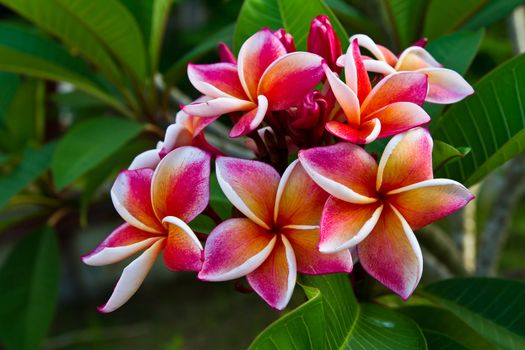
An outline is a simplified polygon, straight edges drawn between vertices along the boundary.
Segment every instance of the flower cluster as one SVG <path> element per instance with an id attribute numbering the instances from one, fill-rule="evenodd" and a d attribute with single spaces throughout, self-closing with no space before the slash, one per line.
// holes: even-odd
<path id="1" fill-rule="evenodd" d="M 277 309 L 285 309 L 295 287 L 297 273 L 322 274 L 351 271 L 355 260 L 372 276 L 405 300 L 413 293 L 422 275 L 422 253 L 413 231 L 441 218 L 466 205 L 474 196 L 462 185 L 450 179 L 433 179 L 431 134 L 423 127 L 431 119 L 422 107 L 423 103 L 454 103 L 473 93 L 471 86 L 457 73 L 443 67 L 423 48 L 424 41 L 410 47 L 397 56 L 365 35 L 352 35 L 345 55 L 326 15 L 313 19 L 308 39 L 308 52 L 297 51 L 292 36 L 284 31 L 261 30 L 246 40 L 236 58 L 224 43 L 219 46 L 221 62 L 210 64 L 189 64 L 188 78 L 202 96 L 181 110 L 157 148 L 138 155 L 128 169 L 121 172 L 110 191 L 114 206 L 125 222 L 117 228 L 91 253 L 82 258 L 89 265 L 111 264 L 143 251 L 123 272 L 108 302 L 99 309 L 109 313 L 125 303 L 137 290 L 160 253 L 169 270 L 198 272 L 198 278 L 204 281 L 226 281 L 246 276 L 248 283 L 269 305 Z M 247 147 L 257 160 L 241 159 L 229 156 L 206 141 L 203 130 L 222 116 L 232 122 L 230 138 L 245 137 Z M 214 170 L 222 192 L 237 210 L 229 219 L 222 222 L 209 203 L 210 174 Z M 201 213 L 217 220 L 217 225 L 209 235 L 194 232 L 188 224 Z M 363 145 L 391 136 L 378 162 Z"/>

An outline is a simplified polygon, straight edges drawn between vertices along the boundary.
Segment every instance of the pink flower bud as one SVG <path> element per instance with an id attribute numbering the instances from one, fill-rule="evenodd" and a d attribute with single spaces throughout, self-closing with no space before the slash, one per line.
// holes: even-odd
<path id="1" fill-rule="evenodd" d="M 293 52 L 297 51 L 296 50 L 293 37 L 292 35 L 281 28 L 272 33 L 274 34 L 273 35 L 279 39 L 285 48 L 288 53 Z"/>
<path id="2" fill-rule="evenodd" d="M 218 46 L 218 50 L 220 61 L 221 62 L 231 63 L 236 64 L 237 62 L 235 57 L 229 48 L 224 42 L 220 42 Z"/>
<path id="3" fill-rule="evenodd" d="M 424 37 L 420 39 L 413 44 L 411 45 L 414 46 L 418 46 L 424 48 L 425 48 L 425 47 L 428 42 L 428 38 Z"/>
<path id="4" fill-rule="evenodd" d="M 291 122 L 291 126 L 295 128 L 302 129 L 307 129 L 312 128 L 316 126 L 320 120 L 324 120 L 325 115 L 328 111 L 329 103 L 328 99 L 324 96 L 318 91 L 312 91 L 305 96 L 302 102 L 298 107 L 295 116 Z"/>
<path id="5" fill-rule="evenodd" d="M 341 70 L 336 64 L 337 58 L 342 55 L 341 45 L 331 24 L 327 16 L 322 15 L 314 18 L 311 24 L 307 43 L 308 51 L 319 55 L 323 57 L 330 68 L 335 71 Z"/>

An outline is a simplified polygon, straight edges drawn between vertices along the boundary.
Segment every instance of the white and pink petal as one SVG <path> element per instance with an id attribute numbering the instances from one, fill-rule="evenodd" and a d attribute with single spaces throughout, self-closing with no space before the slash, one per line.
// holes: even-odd
<path id="1" fill-rule="evenodd" d="M 202 245 L 190 227 L 183 221 L 176 217 L 171 216 L 164 218 L 163 223 L 168 226 L 168 235 L 164 251 L 164 261 L 167 267 L 173 271 L 199 271 L 202 266 L 202 261 L 203 249 Z"/>

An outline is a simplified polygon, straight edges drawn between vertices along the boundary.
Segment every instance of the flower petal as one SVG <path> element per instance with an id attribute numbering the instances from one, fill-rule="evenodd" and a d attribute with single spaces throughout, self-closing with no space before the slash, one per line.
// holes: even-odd
<path id="1" fill-rule="evenodd" d="M 287 53 L 286 49 L 277 37 L 267 28 L 265 28 L 247 39 L 240 49 L 238 57 L 238 70 L 241 83 L 247 95 L 254 101 L 258 94 L 257 89 L 262 76 L 269 65 L 280 57 Z"/>
<path id="2" fill-rule="evenodd" d="M 140 286 L 153 265 L 156 259 L 161 252 L 165 243 L 163 239 L 155 243 L 132 262 L 124 269 L 119 280 L 116 285 L 112 294 L 106 303 L 98 308 L 99 312 L 108 313 L 114 311 L 124 304 L 133 296 Z"/>
<path id="3" fill-rule="evenodd" d="M 359 128 L 354 128 L 344 123 L 336 121 L 331 121 L 327 123 L 325 127 L 327 131 L 336 136 L 346 141 L 356 144 L 367 144 L 372 142 L 377 139 L 381 132 L 382 128 L 382 124 L 378 118 L 376 118 L 363 122 Z"/>
<path id="4" fill-rule="evenodd" d="M 342 109 L 349 125 L 354 128 L 358 128 L 360 125 L 360 104 L 356 94 L 349 86 L 339 79 L 338 75 L 331 71 L 327 65 L 323 65 L 324 71 L 333 93 Z"/>
<path id="5" fill-rule="evenodd" d="M 82 260 L 85 264 L 93 266 L 101 266 L 114 263 L 122 260 L 150 246 L 163 237 L 136 228 L 126 223 L 124 223 L 117 228 L 99 245 L 90 253 L 82 257 Z"/>
<path id="6" fill-rule="evenodd" d="M 324 253 L 331 253 L 346 250 L 356 245 L 366 238 L 375 226 L 379 218 L 383 208 L 382 204 L 378 202 L 366 205 L 349 203 L 340 200 L 334 197 L 330 197 L 327 201 L 322 214 L 321 223 L 321 233 L 319 246 L 319 250 Z"/>
<path id="7" fill-rule="evenodd" d="M 145 168 L 155 169 L 160 161 L 159 152 L 157 149 L 152 149 L 143 152 L 136 156 L 128 168 L 128 170 L 134 170 L 138 169 Z"/>
<path id="8" fill-rule="evenodd" d="M 221 97 L 234 97 L 244 100 L 248 99 L 240 82 L 236 64 L 230 63 L 216 63 L 212 64 L 188 64 L 188 77 L 192 85 L 200 92 L 204 95 L 214 98 Z"/>
<path id="9" fill-rule="evenodd" d="M 189 146 L 183 146 L 172 151 L 160 162 L 153 176 L 152 183 L 152 201 L 154 210 L 157 217 L 161 220 L 168 216 L 174 216 L 188 223 L 205 209 L 208 204 L 209 200 L 210 155 L 207 153 L 197 148 Z"/>
<path id="10" fill-rule="evenodd" d="M 305 170 L 318 185 L 333 196 L 347 202 L 364 204 L 371 203 L 376 201 L 374 184 L 377 170 L 377 164 L 372 156 L 367 153 L 362 147 L 353 144 L 341 142 L 337 144 L 323 147 L 318 147 L 299 151 L 299 157 L 300 161 Z"/>
<path id="11" fill-rule="evenodd" d="M 414 103 L 406 102 L 397 102 L 389 105 L 366 117 L 369 118 L 378 118 L 381 122 L 381 130 L 377 138 L 382 138 L 398 134 L 413 128 L 424 125 L 430 122 L 430 117 L 423 108 Z"/>
<path id="12" fill-rule="evenodd" d="M 417 46 L 411 46 L 402 52 L 396 64 L 395 69 L 398 71 L 413 71 L 424 68 L 435 67 L 442 67 L 424 48 Z"/>
<path id="13" fill-rule="evenodd" d="M 199 240 L 189 226 L 183 221 L 176 217 L 171 216 L 164 218 L 163 223 L 168 225 L 168 236 L 164 250 L 164 261 L 166 265 L 170 270 L 185 271 L 199 271 L 202 266 L 202 258 L 203 248 Z"/>
<path id="14" fill-rule="evenodd" d="M 230 132 L 229 136 L 233 138 L 244 136 L 254 130 L 260 125 L 264 118 L 268 109 L 268 101 L 266 97 L 261 94 L 258 98 L 258 106 L 250 111 L 244 114 L 240 119 L 233 127 Z"/>
<path id="15" fill-rule="evenodd" d="M 324 76 L 322 65 L 323 59 L 319 56 L 311 53 L 303 52 L 292 52 L 281 57 L 271 64 L 266 70 L 262 76 L 258 85 L 257 94 L 266 96 L 269 102 L 269 110 L 283 110 L 296 105 L 302 101 L 305 95 L 315 87 L 321 80 Z"/>
<path id="16" fill-rule="evenodd" d="M 117 178 L 111 189 L 111 196 L 115 209 L 124 220 L 131 225 L 139 229 L 150 232 L 159 233 L 164 230 L 160 222 L 155 216 L 151 200 L 151 186 L 153 170 L 148 168 L 141 168 L 143 169 L 129 170 L 122 171 Z"/>
<path id="17" fill-rule="evenodd" d="M 362 117 L 371 114 L 384 107 L 392 103 L 399 102 L 411 102 L 418 105 L 422 105 L 427 94 L 428 86 L 428 79 L 425 74 L 414 72 L 400 72 L 389 75 L 384 78 L 374 87 L 361 106 L 361 113 Z"/>
<path id="18" fill-rule="evenodd" d="M 251 287 L 272 307 L 279 310 L 285 309 L 292 295 L 295 285 L 297 272 L 296 261 L 293 249 L 290 243 L 285 236 L 281 235 L 267 259 L 254 271 L 247 275 L 247 279 Z"/>
<path id="19" fill-rule="evenodd" d="M 459 74 L 453 70 L 441 68 L 428 68 L 419 70 L 420 73 L 425 73 L 428 77 L 429 90 L 426 99 L 427 102 L 443 104 L 448 104 L 457 102 L 474 93 L 474 90 L 470 84 Z"/>
<path id="20" fill-rule="evenodd" d="M 455 181 L 447 179 L 433 179 L 420 182 L 392 191 L 388 193 L 388 201 L 397 209 L 410 225 L 413 230 L 423 227 L 441 218 L 446 216 L 463 207 L 474 198 L 467 188 Z"/>
<path id="21" fill-rule="evenodd" d="M 349 40 L 352 43 L 356 39 L 359 45 L 359 46 L 363 47 L 369 51 L 378 59 L 387 62 L 387 60 L 384 55 L 382 50 L 380 48 L 369 36 L 362 34 L 355 34 L 350 37 Z"/>
<path id="22" fill-rule="evenodd" d="M 240 211 L 255 223 L 269 230 L 273 223 L 274 208 L 277 190 L 279 184 L 280 176 L 274 168 L 267 164 L 258 161 L 248 160 L 226 157 L 218 157 L 216 161 L 216 171 L 218 182 L 222 190 L 231 203 Z"/>
<path id="23" fill-rule="evenodd" d="M 277 192 L 274 213 L 274 220 L 278 227 L 282 227 L 288 225 L 315 226 L 319 225 L 320 216 L 325 202 L 329 194 L 319 187 L 310 177 L 306 172 L 297 159 L 288 166 L 281 179 Z"/>
<path id="24" fill-rule="evenodd" d="M 235 98 L 225 97 L 220 97 L 208 101 L 202 102 L 195 102 L 191 104 L 183 106 L 183 110 L 188 114 L 203 117 L 210 117 L 238 111 L 244 111 L 252 109 L 257 105 L 250 101 Z"/>
<path id="25" fill-rule="evenodd" d="M 159 157 L 163 157 L 173 150 L 178 147 L 190 145 L 192 141 L 193 137 L 193 133 L 187 128 L 183 125 L 179 124 L 172 124 L 166 129 L 166 133 L 162 148 L 158 153 Z M 210 118 L 202 118 L 205 119 L 212 119 Z M 183 111 L 178 113 L 184 113 Z"/>
<path id="26" fill-rule="evenodd" d="M 363 63 L 367 71 L 370 72 L 386 75 L 392 74 L 396 72 L 394 68 L 387 63 L 383 61 L 371 59 L 367 59 L 369 60 L 364 60 Z"/>
<path id="27" fill-rule="evenodd" d="M 421 249 L 409 225 L 395 209 L 387 204 L 384 208 L 380 218 L 375 227 L 365 240 L 358 245 L 358 253 L 360 262 L 364 269 L 373 277 L 400 296 L 405 300 L 412 294 L 420 280 L 422 273 L 423 265 Z"/>
<path id="28" fill-rule="evenodd" d="M 354 39 L 351 43 L 347 51 L 345 62 L 345 74 L 346 84 L 351 87 L 358 97 L 359 101 L 363 102 L 367 95 L 370 93 L 371 87 L 370 81 L 359 49 L 358 39 Z"/>
<path id="29" fill-rule="evenodd" d="M 248 219 L 241 219 L 235 218 L 223 222 L 214 229 L 208 237 L 205 247 L 204 254 L 204 261 L 202 269 L 198 274 L 199 279 L 209 281 L 223 281 L 235 279 L 246 275 L 252 272 L 262 264 L 272 252 L 276 241 L 276 236 Z"/>
<path id="30" fill-rule="evenodd" d="M 387 144 L 380 160 L 377 175 L 376 188 L 383 193 L 387 192 L 425 180 L 432 179 L 433 175 L 432 164 L 432 153 L 433 141 L 428 131 L 422 128 L 416 128 L 407 132 L 394 136 Z"/>
<path id="31" fill-rule="evenodd" d="M 296 259 L 298 272 L 313 275 L 342 272 L 351 272 L 353 265 L 352 258 L 349 250 L 346 249 L 336 253 L 328 254 L 320 252 L 317 247 L 319 243 L 319 229 L 297 230 L 286 229 L 282 232 L 289 240 L 293 248 Z"/>

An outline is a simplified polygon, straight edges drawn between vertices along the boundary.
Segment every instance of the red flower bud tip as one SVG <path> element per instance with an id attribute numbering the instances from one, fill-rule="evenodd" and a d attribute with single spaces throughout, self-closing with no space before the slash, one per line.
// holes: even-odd
<path id="1" fill-rule="evenodd" d="M 292 35 L 281 28 L 272 33 L 274 34 L 273 35 L 279 39 L 285 48 L 288 53 L 297 51 L 296 50 L 296 46 L 295 48 L 294 40 Z"/>
<path id="2" fill-rule="evenodd" d="M 415 42 L 412 46 L 418 46 L 424 48 L 428 42 L 428 38 L 424 37 L 425 38 L 422 38 Z"/>
<path id="3" fill-rule="evenodd" d="M 341 43 L 340 43 L 334 30 L 327 16 L 322 15 L 314 18 L 311 24 L 307 43 L 308 51 L 319 55 L 323 57 L 330 68 L 335 71 L 341 70 L 336 64 L 337 58 L 342 55 Z"/>
<path id="4" fill-rule="evenodd" d="M 224 42 L 220 42 L 218 46 L 218 52 L 219 54 L 220 62 L 231 63 L 236 64 L 237 62 L 236 58 L 235 57 L 229 48 Z"/>
<path id="5" fill-rule="evenodd" d="M 320 120 L 324 120 L 324 114 L 326 114 L 328 110 L 329 102 L 326 97 L 322 95 L 319 91 L 312 91 L 305 96 L 302 102 L 298 107 L 294 118 L 291 122 L 291 126 L 295 128 L 302 129 L 307 129 L 312 128 L 316 126 Z"/>

